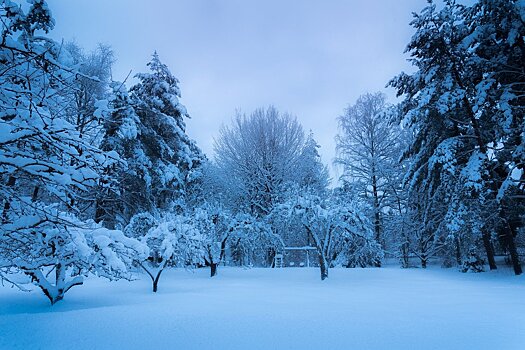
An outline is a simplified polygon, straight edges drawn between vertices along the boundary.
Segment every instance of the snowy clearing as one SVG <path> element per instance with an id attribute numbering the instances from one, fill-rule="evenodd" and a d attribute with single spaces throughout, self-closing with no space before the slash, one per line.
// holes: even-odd
<path id="1" fill-rule="evenodd" d="M 261 349 L 523 349 L 525 342 L 525 276 L 512 276 L 511 270 L 477 274 L 462 274 L 453 270 L 435 269 L 425 270 L 388 267 L 379 269 L 332 269 L 328 280 L 320 282 L 318 269 L 259 269 L 221 268 L 217 277 L 209 278 L 209 269 L 166 271 L 159 284 L 159 293 L 150 293 L 151 281 L 145 276 L 134 282 L 111 282 L 90 277 L 83 286 L 72 289 L 63 301 L 52 307 L 41 292 L 23 293 L 7 287 L 0 288 L 0 349 Z"/>

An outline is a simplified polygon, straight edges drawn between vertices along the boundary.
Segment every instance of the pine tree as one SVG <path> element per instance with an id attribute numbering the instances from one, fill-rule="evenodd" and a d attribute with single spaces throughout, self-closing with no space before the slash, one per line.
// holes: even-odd
<path id="1" fill-rule="evenodd" d="M 204 156 L 193 141 L 187 136 L 184 118 L 188 117 L 185 107 L 178 101 L 181 95 L 177 80 L 170 72 L 166 65 L 160 61 L 158 56 L 155 52 L 152 59 L 148 64 L 151 72 L 136 74 L 139 82 L 130 89 L 129 96 L 123 84 L 114 84 L 114 90 L 110 108 L 110 115 L 105 124 L 105 134 L 102 144 L 103 149 L 116 151 L 126 164 L 117 169 L 107 169 L 116 173 L 120 184 L 119 195 L 115 203 L 100 203 L 98 220 L 106 220 L 109 225 L 117 221 L 126 225 L 134 214 L 148 212 L 157 216 L 164 210 L 182 210 L 198 183 L 201 175 L 201 165 L 205 160 Z M 107 211 L 114 211 L 109 216 Z"/>
<path id="2" fill-rule="evenodd" d="M 186 191 L 199 174 L 199 167 L 204 160 L 204 156 L 194 143 L 186 134 L 185 118 L 189 117 L 185 107 L 179 101 L 181 94 L 178 85 L 179 81 L 173 76 L 166 65 L 161 62 L 156 51 L 148 65 L 151 72 L 136 74 L 139 82 L 130 89 L 132 105 L 140 121 L 140 132 L 139 137 L 145 156 L 148 160 L 149 170 L 146 176 L 146 203 L 150 210 L 165 209 L 175 201 L 186 195 Z"/>
<path id="3" fill-rule="evenodd" d="M 323 164 L 318 150 L 320 146 L 314 138 L 313 134 L 311 131 L 306 140 L 297 164 L 296 172 L 298 177 L 297 182 L 299 187 L 310 190 L 321 195 L 326 192 L 330 181 L 329 174 L 327 167 Z"/>
<path id="4" fill-rule="evenodd" d="M 492 243 L 492 233 L 496 232 L 503 238 L 511 256 L 516 274 L 521 274 L 521 269 L 514 240 L 517 229 L 523 225 L 521 219 L 511 211 L 509 203 L 518 204 L 523 181 L 523 156 L 520 148 L 523 125 L 522 95 L 523 87 L 523 20 L 520 16 L 523 3 L 516 1 L 481 1 L 470 8 L 448 0 L 440 11 L 432 2 L 411 22 L 416 32 L 407 48 L 417 69 L 413 75 L 402 74 L 389 83 L 398 89 L 398 94 L 407 96 L 402 104 L 405 124 L 410 126 L 416 135 L 406 155 L 413 160 L 409 175 L 414 195 L 424 190 L 428 199 L 438 198 L 443 191 L 453 195 L 444 195 L 450 204 L 440 220 L 448 220 L 453 226 L 461 223 L 473 236 L 478 235 L 484 246 L 491 269 L 496 268 Z M 478 222 L 462 219 L 463 208 L 468 208 L 482 219 Z M 417 210 L 425 212 L 430 201 Z M 510 183 L 515 184 L 512 191 L 506 192 Z M 516 195 L 508 196 L 513 191 Z"/>

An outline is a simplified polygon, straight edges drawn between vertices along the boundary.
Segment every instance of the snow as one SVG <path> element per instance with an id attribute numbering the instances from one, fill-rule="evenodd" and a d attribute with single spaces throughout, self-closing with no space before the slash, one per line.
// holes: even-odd
<path id="1" fill-rule="evenodd" d="M 218 277 L 208 278 L 209 269 L 199 269 L 194 272 L 181 269 L 166 271 L 159 285 L 159 293 L 150 293 L 151 283 L 146 275 L 133 282 L 87 278 L 83 286 L 73 288 L 61 302 L 51 307 L 42 294 L 21 292 L 5 287 L 0 290 L 0 349 L 7 349 L 168 349 L 463 349 L 522 349 L 525 342 L 525 276 L 516 277 L 506 270 L 476 274 L 462 274 L 452 269 L 431 268 L 427 270 L 390 267 L 378 269 L 332 269 L 328 280 L 320 282 L 318 269 L 309 268 L 259 269 L 220 268 Z"/>

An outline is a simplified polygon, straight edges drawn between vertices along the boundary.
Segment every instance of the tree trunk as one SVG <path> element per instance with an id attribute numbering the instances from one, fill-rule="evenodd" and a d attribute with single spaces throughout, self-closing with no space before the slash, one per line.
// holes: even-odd
<path id="1" fill-rule="evenodd" d="M 275 266 L 275 258 L 276 252 L 274 248 L 269 248 L 267 251 L 266 262 L 269 267 L 274 268 Z"/>
<path id="2" fill-rule="evenodd" d="M 153 280 L 153 292 L 156 293 L 158 289 L 158 283 L 163 270 L 164 269 L 160 269 L 157 274 L 155 278 Z"/>
<path id="3" fill-rule="evenodd" d="M 213 277 L 217 275 L 217 271 L 218 263 L 210 263 L 210 277 Z"/>
<path id="4" fill-rule="evenodd" d="M 94 219 L 96 223 L 100 223 L 103 219 L 104 218 L 106 213 L 103 207 L 102 202 L 104 200 L 100 199 L 97 199 L 95 205 L 95 217 Z"/>
<path id="5" fill-rule="evenodd" d="M 40 187 L 39 186 L 35 186 L 32 194 L 32 198 L 31 200 L 33 203 L 37 201 Z"/>
<path id="6" fill-rule="evenodd" d="M 374 224 L 375 240 L 382 246 L 383 246 L 381 242 L 381 226 L 379 202 L 379 198 L 377 186 L 377 180 L 375 175 L 373 175 L 372 178 L 373 201 L 374 209 Z"/>
<path id="7" fill-rule="evenodd" d="M 140 262 L 139 261 L 139 266 L 146 272 L 151 279 L 152 281 L 152 290 L 155 294 L 156 293 L 158 289 L 158 284 L 159 280 L 164 268 L 165 268 L 167 264 L 167 260 L 165 260 L 165 262 L 160 266 L 156 275 L 155 277 L 152 272 L 151 273 L 145 265 Z"/>
<path id="8" fill-rule="evenodd" d="M 514 237 L 514 229 L 511 224 L 507 224 L 508 230 L 504 235 L 505 235 L 505 239 L 507 247 L 508 248 L 515 275 L 519 275 L 523 273 L 517 250 Z"/>
<path id="9" fill-rule="evenodd" d="M 456 234 L 455 241 L 456 259 L 458 266 L 461 266 L 462 264 L 461 247 L 461 243 L 459 238 Z"/>
<path id="10" fill-rule="evenodd" d="M 153 285 L 152 290 L 155 294 L 156 293 L 158 289 L 158 279 L 154 279 L 153 281 Z"/>
<path id="11" fill-rule="evenodd" d="M 326 280 L 324 279 L 328 278 L 328 265 L 325 257 L 324 254 L 320 253 L 319 254 L 319 259 L 321 276 L 321 280 Z"/>
<path id="12" fill-rule="evenodd" d="M 66 283 L 65 278 L 65 268 L 59 263 L 55 265 L 55 285 L 50 284 L 46 279 L 43 273 L 39 269 L 33 270 L 26 270 L 24 271 L 27 275 L 31 277 L 32 282 L 36 284 L 42 291 L 50 301 L 51 305 L 53 305 L 59 301 L 63 300 L 65 293 L 70 289 L 75 286 L 82 285 L 84 280 L 79 276 L 75 277 L 74 279 Z"/>
<path id="13" fill-rule="evenodd" d="M 59 290 L 57 294 L 53 295 L 41 287 L 41 288 L 44 292 L 44 293 L 48 298 L 50 301 L 51 305 L 53 305 L 62 300 L 63 300 L 64 294 L 65 293 L 61 290 Z"/>
<path id="14" fill-rule="evenodd" d="M 427 256 L 423 254 L 420 258 L 421 262 L 421 267 L 425 269 L 427 268 L 427 264 L 428 260 Z"/>
<path id="15" fill-rule="evenodd" d="M 2 221 L 3 223 L 7 223 L 8 213 L 10 209 L 11 205 L 10 201 L 7 199 L 5 199 L 4 208 L 3 207 L 2 217 Z M 7 183 L 7 187 L 14 187 L 14 186 L 16 182 L 16 178 L 13 176 L 9 176 L 8 182 Z"/>
<path id="16" fill-rule="evenodd" d="M 408 268 L 409 266 L 409 243 L 405 241 L 401 246 L 402 258 L 402 267 L 404 268 Z"/>
<path id="17" fill-rule="evenodd" d="M 484 247 L 486 252 L 487 258 L 489 265 L 490 270 L 496 270 L 497 268 L 494 255 L 494 249 L 490 238 L 490 234 L 486 229 L 482 229 L 482 236 Z"/>
<path id="18" fill-rule="evenodd" d="M 402 227 L 402 231 L 401 236 L 403 238 L 403 242 L 400 246 L 401 254 L 401 260 L 402 268 L 408 268 L 409 266 L 409 254 L 410 244 L 408 236 L 404 229 L 403 225 Z"/>
<path id="19" fill-rule="evenodd" d="M 220 254 L 219 263 L 222 262 L 224 263 L 224 261 L 226 253 L 226 248 L 227 238 L 229 237 L 225 237 L 221 242 L 221 249 Z"/>

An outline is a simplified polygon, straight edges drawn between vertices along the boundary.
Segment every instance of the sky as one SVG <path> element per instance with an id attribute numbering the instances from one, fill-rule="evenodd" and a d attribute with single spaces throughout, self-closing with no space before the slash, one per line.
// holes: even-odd
<path id="1" fill-rule="evenodd" d="M 56 27 L 50 36 L 57 40 L 74 40 L 87 50 L 93 49 L 99 42 L 113 46 L 117 60 L 113 70 L 113 80 L 122 81 L 131 70 L 131 75 L 148 70 L 146 64 L 155 50 L 179 80 L 182 93 L 182 101 L 192 118 L 187 121 L 187 132 L 209 157 L 213 159 L 213 143 L 222 125 L 229 125 L 237 110 L 248 113 L 259 107 L 274 105 L 281 111 L 295 115 L 307 133 L 311 130 L 319 144 L 323 162 L 330 166 L 332 177 L 336 178 L 341 172 L 331 164 L 336 154 L 334 139 L 338 131 L 337 118 L 363 93 L 381 91 L 387 94 L 389 102 L 395 103 L 395 90 L 384 87 L 389 80 L 402 71 L 412 71 L 404 50 L 414 31 L 409 25 L 413 12 L 419 12 L 426 4 L 426 0 L 213 0 L 74 0 L 47 0 L 56 22 Z"/>

